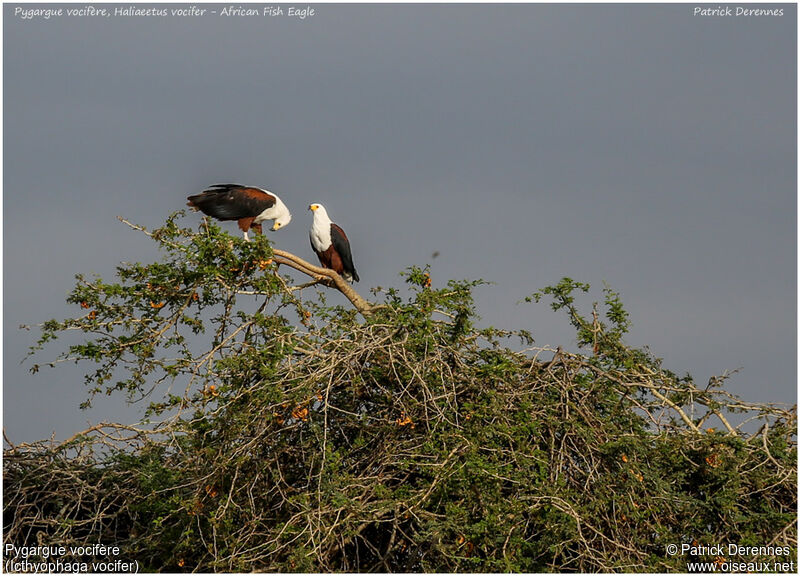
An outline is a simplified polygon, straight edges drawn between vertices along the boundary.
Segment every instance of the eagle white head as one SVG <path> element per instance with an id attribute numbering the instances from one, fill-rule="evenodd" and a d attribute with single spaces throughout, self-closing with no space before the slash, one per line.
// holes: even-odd
<path id="1" fill-rule="evenodd" d="M 286 226 L 292 219 L 292 215 L 286 206 L 279 197 L 275 196 L 276 200 L 275 206 L 273 206 L 273 211 L 269 217 L 274 219 L 272 229 L 274 231 Z"/>
<path id="2" fill-rule="evenodd" d="M 309 210 L 313 211 L 313 217 L 315 221 L 326 222 L 331 222 L 331 221 L 325 208 L 322 204 L 317 203 L 313 203 L 309 205 Z"/>

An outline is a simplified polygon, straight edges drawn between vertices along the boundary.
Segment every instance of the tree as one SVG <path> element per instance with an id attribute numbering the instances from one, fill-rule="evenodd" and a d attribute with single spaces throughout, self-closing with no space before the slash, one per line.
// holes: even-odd
<path id="1" fill-rule="evenodd" d="M 44 322 L 34 353 L 71 330 L 84 336 L 53 362 L 86 362 L 88 395 L 124 393 L 128 400 L 148 399 L 147 421 L 135 426 L 104 422 L 62 443 L 9 444 L 4 451 L 4 543 L 18 546 L 104 543 L 121 547 L 120 557 L 138 561 L 139 571 L 684 571 L 692 558 L 714 562 L 796 560 L 796 410 L 743 401 L 723 389 L 726 374 L 702 387 L 663 368 L 658 357 L 624 343 L 630 321 L 618 294 L 609 288 L 587 317 L 574 302 L 590 286 L 567 279 L 530 296 L 528 302 L 546 300 L 576 328 L 581 353 L 538 348 L 528 332 L 477 327 L 472 292 L 482 281 L 452 281 L 436 289 L 427 269 L 412 267 L 403 273 L 407 289 L 375 290 L 371 304 L 331 273 L 272 247 L 263 235 L 249 244 L 206 221 L 198 232 L 180 226 L 178 212 L 153 232 L 134 225 L 159 244 L 164 258 L 150 264 L 119 264 L 114 283 L 79 275 L 67 302 L 76 306 L 77 317 Z M 730 543 L 764 548 L 737 555 L 667 553 L 667 544 L 713 545 Z M 303 291 L 321 282 L 344 293 L 354 308 L 326 304 L 324 289 L 307 299 Z M 310 284 L 297 286 L 278 269 L 285 264 L 312 276 Z"/>

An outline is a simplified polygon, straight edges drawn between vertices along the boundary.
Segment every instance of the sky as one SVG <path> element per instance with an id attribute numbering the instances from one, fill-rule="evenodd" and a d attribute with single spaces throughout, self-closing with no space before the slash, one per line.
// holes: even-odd
<path id="1" fill-rule="evenodd" d="M 137 422 L 141 405 L 127 406 L 122 397 L 100 398 L 89 411 L 77 408 L 86 397 L 81 366 L 64 365 L 30 374 L 31 362 L 52 360 L 64 349 L 55 344 L 29 361 L 24 358 L 38 332 L 19 327 L 80 313 L 64 302 L 78 272 L 112 278 L 117 263 L 156 260 L 154 244 L 118 221 L 116 216 L 153 228 L 210 183 L 237 182 L 266 188 L 280 195 L 295 217 L 285 229 L 269 233 L 276 246 L 311 260 L 309 202 L 321 202 L 349 236 L 363 296 L 374 286 L 398 286 L 406 266 L 430 264 L 434 287 L 452 279 L 486 279 L 494 284 L 476 289 L 480 325 L 531 331 L 538 345 L 577 349 L 568 320 L 542 304 L 519 303 L 526 296 L 567 276 L 592 285 L 591 296 L 580 301 L 587 313 L 606 283 L 619 292 L 634 324 L 626 342 L 648 348 L 677 374 L 690 373 L 700 385 L 727 370 L 742 369 L 728 380 L 728 389 L 750 401 L 792 403 L 797 402 L 797 17 L 795 4 L 755 6 L 783 9 L 783 16 L 700 16 L 691 4 L 557 5 L 312 5 L 314 16 L 275 16 L 223 16 L 223 5 L 203 4 L 204 16 L 60 16 L 23 18 L 15 9 L 83 7 L 66 5 L 3 5 L 3 427 L 12 442 L 67 437 L 99 421 Z M 328 301 L 346 303 L 337 293 Z"/>

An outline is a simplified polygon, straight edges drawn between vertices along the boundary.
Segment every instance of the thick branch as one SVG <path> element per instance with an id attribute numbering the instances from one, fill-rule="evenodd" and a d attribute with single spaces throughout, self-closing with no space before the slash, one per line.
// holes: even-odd
<path id="1" fill-rule="evenodd" d="M 373 311 L 373 306 L 358 294 L 339 274 L 332 270 L 312 265 L 303 259 L 283 250 L 273 249 L 273 254 L 275 262 L 286 265 L 299 271 L 317 280 L 325 279 L 326 278 L 330 280 L 329 284 L 341 292 L 355 307 L 364 316 L 368 315 Z"/>

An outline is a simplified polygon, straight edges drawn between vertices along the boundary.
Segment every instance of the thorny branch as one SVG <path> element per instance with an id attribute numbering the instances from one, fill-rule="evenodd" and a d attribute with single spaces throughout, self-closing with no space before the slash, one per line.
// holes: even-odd
<path id="1" fill-rule="evenodd" d="M 6 438 L 5 465 L 7 526 L 5 542 L 29 542 L 32 535 L 43 542 L 81 544 L 119 538 L 137 518 L 136 505 L 143 497 L 160 499 L 179 495 L 183 504 L 160 520 L 167 525 L 189 518 L 209 548 L 193 560 L 201 570 L 269 570 L 288 567 L 293 550 L 305 549 L 317 570 L 336 571 L 373 568 L 385 571 L 419 569 L 407 551 L 430 547 L 424 526 L 434 526 L 446 517 L 437 506 L 443 488 L 464 472 L 468 455 L 476 451 L 515 466 L 542 458 L 552 486 L 567 485 L 574 494 L 588 494 L 604 483 L 609 463 L 602 446 L 614 441 L 596 407 L 598 388 L 617 385 L 620 399 L 639 389 L 634 405 L 652 424 L 653 441 L 681 438 L 682 450 L 699 450 L 708 437 L 688 415 L 687 407 L 663 400 L 681 389 L 664 374 L 646 370 L 624 373 L 590 364 L 585 357 L 559 349 L 550 361 L 537 360 L 548 349 L 532 348 L 517 357 L 527 375 L 511 383 L 496 382 L 493 392 L 502 409 L 494 413 L 491 421 L 473 422 L 481 416 L 462 406 L 487 386 L 470 369 L 470 354 L 453 346 L 430 347 L 422 358 L 409 355 L 408 340 L 388 324 L 355 325 L 348 338 L 330 339 L 312 355 L 303 355 L 284 365 L 274 381 L 240 391 L 229 399 L 230 409 L 255 416 L 243 429 L 231 430 L 230 440 L 202 461 L 184 453 L 177 440 L 185 433 L 178 421 L 158 430 L 102 422 L 62 442 L 13 444 Z M 556 554 L 550 567 L 602 572 L 624 564 L 628 570 L 644 570 L 649 555 L 618 515 L 591 515 L 576 496 L 524 492 L 517 497 L 530 515 L 497 528 L 503 535 L 497 548 L 479 551 L 508 559 L 525 539 L 538 538 L 528 527 L 538 513 L 554 510 L 575 521 L 575 537 Z M 742 469 L 774 468 L 776 485 L 758 488 L 761 498 L 771 499 L 779 486 L 790 490 L 797 467 L 775 457 L 770 421 L 793 427 L 795 412 L 775 406 L 751 404 L 765 422 L 754 434 L 734 427 L 747 456 Z M 129 451 L 158 450 L 164 464 L 185 479 L 177 486 L 166 486 L 151 495 L 137 493 L 148 471 L 97 467 L 100 448 Z M 511 436 L 498 446 L 486 445 L 471 436 L 473 423 L 503 436 L 520 402 L 531 406 L 526 417 L 540 426 L 536 437 L 550 448 L 537 454 L 519 449 Z M 380 449 L 355 451 L 347 461 L 325 464 L 326 455 L 347 445 L 357 429 L 369 434 L 366 444 Z M 719 391 L 683 386 L 696 403 L 712 404 L 719 413 L 739 401 Z M 488 468 L 479 477 L 514 490 L 523 490 L 528 481 L 513 475 L 513 467 L 501 472 Z M 391 403 L 366 409 L 353 404 L 356 380 L 378 397 L 389 394 Z M 647 474 L 646 463 L 621 455 L 610 463 L 626 478 Z M 658 508 L 657 502 L 675 497 L 640 479 L 636 499 L 649 498 L 641 504 Z M 296 402 L 270 403 L 259 394 L 266 386 L 295 391 Z M 453 430 L 440 455 L 426 449 L 434 431 Z M 235 531 L 226 534 L 203 519 L 231 517 L 241 518 Z M 455 536 L 455 558 L 478 553 L 477 543 Z M 787 527 L 767 538 L 783 545 L 796 546 L 796 534 Z M 379 488 L 406 486 L 404 498 L 398 503 L 379 496 Z M 720 449 L 695 466 L 716 466 L 726 452 Z M 384 377 L 374 380 L 362 367 L 385 365 Z M 311 381 L 319 391 L 306 401 L 299 400 Z M 295 498 L 306 491 L 314 496 L 300 507 Z M 135 541 L 158 538 L 157 530 L 140 534 Z M 591 374 L 592 386 L 579 385 L 581 375 Z M 84 475 L 94 469 L 98 479 L 89 482 Z M 578 429 L 592 430 L 590 443 Z M 49 507 L 54 499 L 61 502 L 56 513 Z M 353 560 L 358 549 L 363 563 Z"/>

